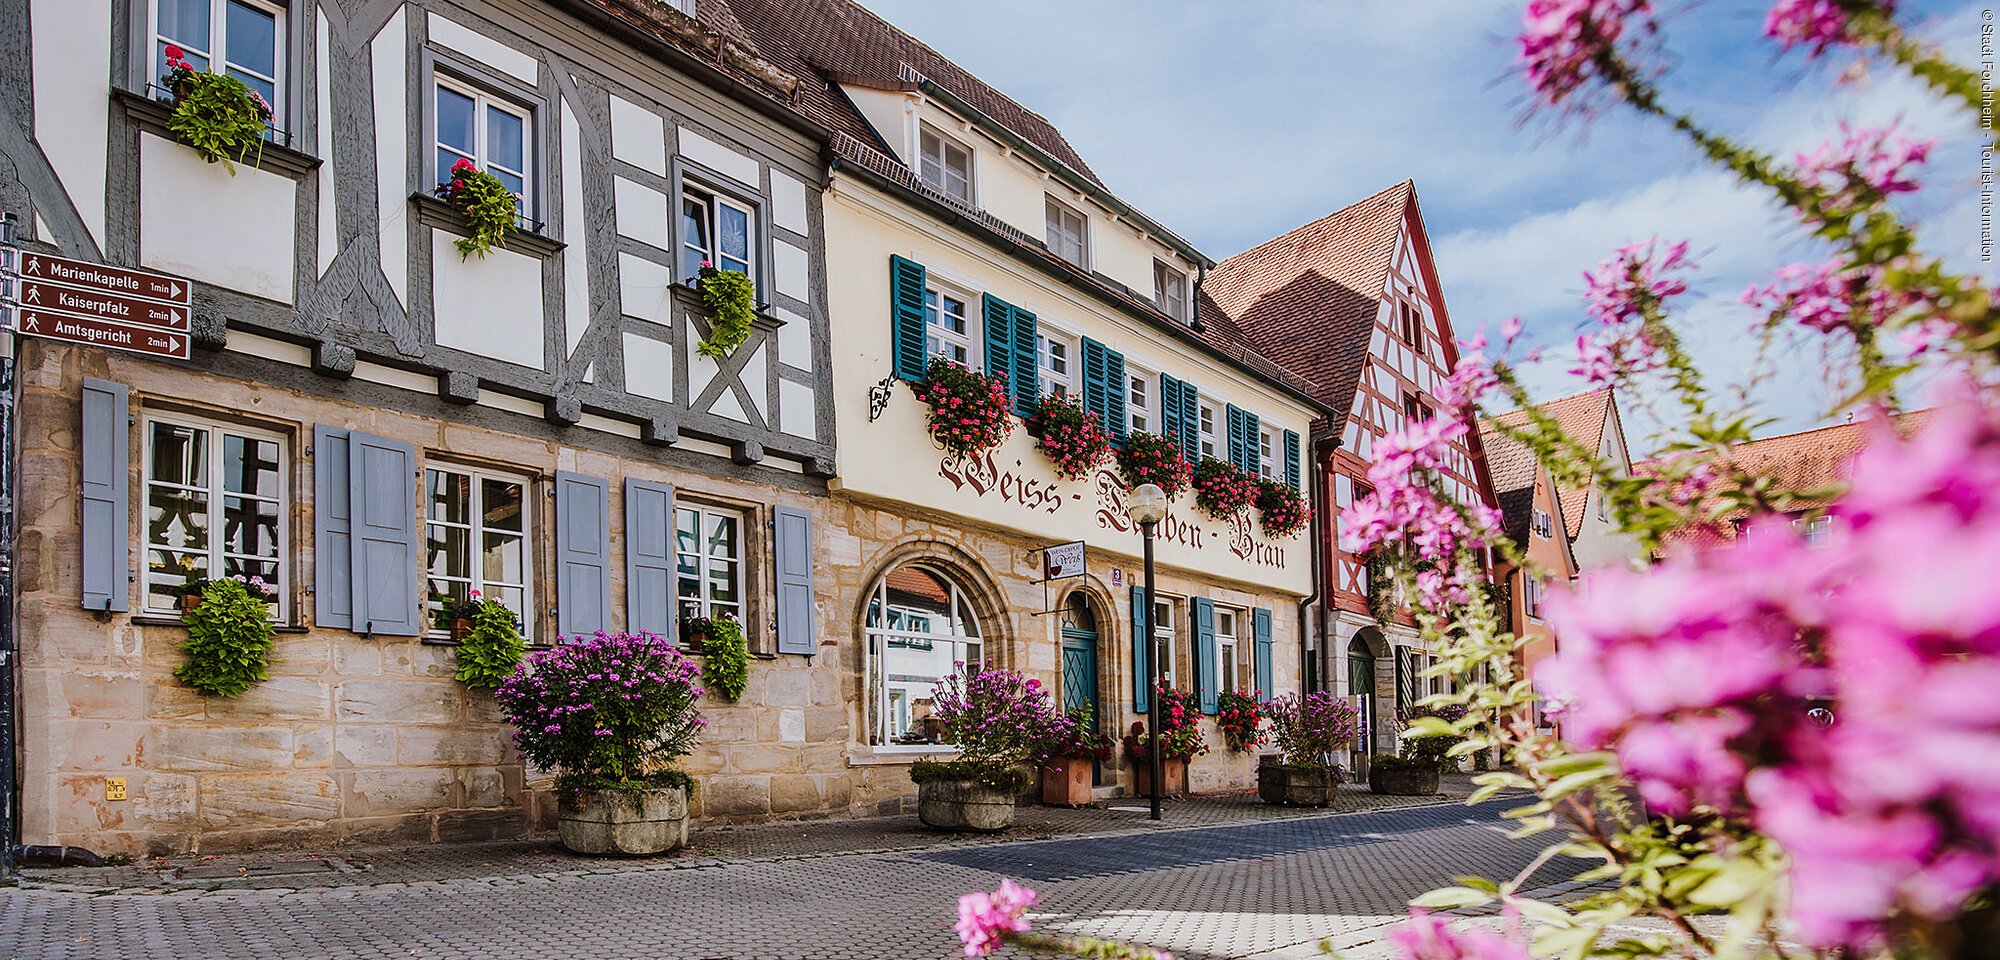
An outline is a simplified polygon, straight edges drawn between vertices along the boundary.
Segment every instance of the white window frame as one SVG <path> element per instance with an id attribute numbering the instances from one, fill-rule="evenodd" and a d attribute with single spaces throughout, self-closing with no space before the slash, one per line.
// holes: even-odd
<path id="1" fill-rule="evenodd" d="M 1051 195 L 1045 195 L 1045 241 L 1049 250 L 1060 258 L 1086 270 L 1090 267 L 1090 254 L 1089 219 L 1088 215 Z M 1075 237 L 1076 257 L 1071 257 L 1065 252 L 1069 239 L 1065 217 L 1075 219 L 1078 224 Z"/>
<path id="2" fill-rule="evenodd" d="M 1217 457 L 1217 422 L 1220 411 L 1214 403 L 1206 399 L 1199 399 L 1198 404 L 1198 457 L 1203 458 Z"/>
<path id="3" fill-rule="evenodd" d="M 436 158 L 438 151 L 443 150 L 472 161 L 479 170 L 486 171 L 490 166 L 520 178 L 522 186 L 519 216 L 528 222 L 535 219 L 537 197 L 533 175 L 536 132 L 534 110 L 515 101 L 453 76 L 440 69 L 435 71 L 430 106 L 432 114 L 430 126 L 432 143 L 431 157 Z M 474 154 L 468 155 L 455 146 L 444 144 L 438 131 L 437 89 L 444 89 L 472 99 L 474 103 Z M 522 170 L 516 170 L 493 162 L 487 155 L 489 108 L 509 114 L 523 121 Z M 440 184 L 451 179 L 449 166 L 433 172 Z"/>
<path id="4" fill-rule="evenodd" d="M 917 168 L 916 172 L 920 180 L 942 194 L 969 205 L 976 205 L 975 182 L 975 152 L 970 146 L 927 123 L 922 123 L 919 127 Z M 949 186 L 953 172 L 950 162 L 954 150 L 963 155 L 963 195 L 954 194 Z M 935 157 L 924 146 L 924 137 L 933 137 L 939 148 Z M 934 180 L 926 166 L 936 163 L 938 177 Z"/>
<path id="5" fill-rule="evenodd" d="M 266 77 L 237 65 L 238 69 L 271 82 L 273 87 L 271 128 L 284 129 L 286 113 L 285 106 L 289 93 L 286 80 L 289 69 L 288 56 L 290 49 L 287 9 L 282 5 L 260 0 L 210 0 L 210 49 L 204 50 L 182 41 L 161 35 L 159 31 L 158 0 L 147 0 L 147 32 L 150 39 L 148 61 L 151 65 L 148 83 L 157 85 L 166 72 L 166 65 L 161 54 L 161 41 L 174 44 L 207 59 L 209 73 L 225 73 L 229 67 L 226 8 L 231 1 L 274 15 L 273 62 L 275 76 Z"/>
<path id="6" fill-rule="evenodd" d="M 420 506 L 423 613 L 432 636 L 448 635 L 449 631 L 437 628 L 430 602 L 432 580 L 463 581 L 487 598 L 496 599 L 491 587 L 518 588 L 521 592 L 521 608 L 516 613 L 524 640 L 534 643 L 536 615 L 535 594 L 537 529 L 536 524 L 536 499 L 539 487 L 532 476 L 465 466 L 454 462 L 433 460 L 424 463 Z M 485 534 L 482 480 L 519 484 L 522 491 L 522 583 L 486 579 L 483 560 Z M 429 533 L 433 526 L 467 530 L 467 577 L 437 576 L 430 570 Z M 466 523 L 434 519 L 429 516 L 432 472 L 470 478 Z M 514 531 L 496 530 L 507 535 Z"/>
<path id="7" fill-rule="evenodd" d="M 1188 314 L 1187 279 L 1184 273 L 1165 261 L 1154 259 L 1155 304 L 1161 311 L 1177 321 L 1187 322 Z"/>
<path id="8" fill-rule="evenodd" d="M 1524 611 L 1529 620 L 1540 621 L 1544 587 L 1539 579 L 1530 573 L 1524 572 L 1523 577 Z"/>
<path id="9" fill-rule="evenodd" d="M 1160 433 L 1159 424 L 1154 411 L 1158 394 L 1156 375 L 1137 368 L 1128 362 L 1126 369 L 1125 401 L 1127 406 L 1127 422 L 1128 432 Z"/>
<path id="10" fill-rule="evenodd" d="M 282 623 L 289 622 L 292 569 L 291 519 L 294 507 L 290 438 L 280 432 L 194 416 L 146 412 L 142 418 L 142 455 L 144 459 L 140 514 L 143 519 L 150 507 L 150 490 L 156 486 L 203 492 L 208 498 L 208 546 L 202 551 L 155 546 L 143 532 L 139 544 L 145 569 L 150 573 L 150 555 L 155 549 L 178 554 L 202 554 L 207 561 L 208 578 L 224 577 L 224 559 L 229 555 L 221 546 L 224 540 L 223 501 L 231 495 L 278 504 L 278 582 L 269 584 L 278 596 L 273 620 Z M 152 441 L 154 424 L 206 431 L 209 435 L 206 467 L 210 482 L 207 487 L 193 487 L 154 479 L 153 470 Z M 223 469 L 224 445 L 219 434 L 225 433 L 278 444 L 279 492 L 275 498 L 257 494 L 228 494 Z M 182 608 L 145 606 L 153 594 L 142 582 L 141 608 L 145 613 L 179 617 Z M 237 553 L 246 559 L 264 559 Z"/>
<path id="11" fill-rule="evenodd" d="M 681 251 L 700 252 L 701 258 L 721 269 L 719 248 L 721 208 L 728 206 L 746 217 L 746 273 L 755 283 L 758 279 L 758 260 L 763 239 L 757 205 L 727 191 L 712 187 L 706 181 L 684 178 L 676 200 L 682 205 L 673 212 L 675 228 L 684 235 L 677 237 Z M 696 245 L 679 228 L 684 216 L 683 209 L 691 193 L 707 197 L 705 222 L 710 247 L 706 249 Z M 682 282 L 691 283 L 698 278 L 690 274 L 681 278 Z M 678 259 L 674 265 L 675 270 L 683 269 Z"/>
<path id="12" fill-rule="evenodd" d="M 1163 665 L 1162 676 L 1170 686 L 1178 686 L 1177 655 L 1178 650 L 1176 621 L 1179 598 L 1163 595 L 1156 592 L 1153 597 L 1153 611 L 1149 622 L 1153 635 L 1154 645 L 1149 651 L 1149 656 L 1156 656 L 1162 647 L 1167 651 Z"/>
<path id="13" fill-rule="evenodd" d="M 1799 530 L 1802 541 L 1809 547 L 1823 547 L 1829 543 L 1833 532 L 1833 516 L 1824 514 L 1810 519 L 1803 518 L 1792 521 L 1793 526 Z"/>
<path id="14" fill-rule="evenodd" d="M 697 616 L 712 619 L 726 612 L 739 623 L 748 623 L 748 600 L 745 571 L 747 560 L 750 517 L 744 510 L 697 501 L 678 500 L 674 503 L 675 523 L 674 603 L 677 617 Z M 717 611 L 717 602 L 709 596 L 708 587 L 716 561 L 732 562 L 735 570 L 731 582 L 737 599 L 731 606 L 735 609 Z M 736 532 L 733 557 L 719 557 L 709 552 L 706 531 L 711 518 L 734 519 Z M 696 553 L 689 554 L 680 549 L 679 532 L 683 513 L 694 513 L 696 520 Z M 697 586 L 697 596 L 691 600 L 680 593 L 682 558 L 690 556 L 696 559 L 694 578 Z M 692 612 L 688 608 L 690 603 L 696 607 Z"/>
<path id="15" fill-rule="evenodd" d="M 889 640 L 901 638 L 935 644 L 940 641 L 952 644 L 951 663 L 965 662 L 969 670 L 977 671 L 983 664 L 987 641 L 977 631 L 979 625 L 975 622 L 968 627 L 966 620 L 971 608 L 955 578 L 940 568 L 922 561 L 907 561 L 880 574 L 871 592 L 871 598 L 863 601 L 866 648 L 864 655 L 864 695 L 875 698 L 879 726 L 865 733 L 872 750 L 879 752 L 937 752 L 940 748 L 933 744 L 897 744 L 890 739 L 892 706 L 887 674 L 883 668 Z M 889 629 L 888 574 L 904 565 L 916 565 L 948 588 L 947 607 L 951 615 L 947 633 L 901 631 Z M 870 604 L 879 604 L 882 612 L 882 627 L 867 627 L 865 611 Z M 966 656 L 966 649 L 972 645 L 978 648 L 977 656 Z M 907 716 L 907 703 L 901 708 Z"/>
<path id="16" fill-rule="evenodd" d="M 1240 686 L 1239 667 L 1237 659 L 1243 611 L 1218 605 L 1215 609 L 1215 637 L 1218 669 L 1217 678 L 1219 691 L 1232 692 Z M 1225 622 L 1229 627 L 1225 631 Z"/>
<path id="17" fill-rule="evenodd" d="M 1553 519 L 1551 515 L 1538 506 L 1532 508 L 1531 517 L 1531 534 L 1547 539 L 1553 537 Z"/>
<path id="18" fill-rule="evenodd" d="M 1258 441 L 1258 474 L 1261 479 L 1277 479 L 1278 469 L 1277 462 L 1277 435 L 1275 429 L 1260 423 Z"/>
<path id="19" fill-rule="evenodd" d="M 1041 396 L 1050 396 L 1059 385 L 1064 395 L 1075 396 L 1077 391 L 1076 378 L 1077 353 L 1075 340 L 1057 330 L 1043 329 L 1037 332 L 1036 360 L 1038 371 L 1038 389 Z M 1062 360 L 1062 371 L 1056 371 L 1055 361 L 1059 346 Z"/>
<path id="20" fill-rule="evenodd" d="M 1601 521 L 1608 521 L 1609 505 L 1604 489 L 1600 487 L 1592 487 L 1588 495 L 1596 498 L 1597 503 L 1596 516 Z"/>
<path id="21" fill-rule="evenodd" d="M 925 348 L 927 357 L 947 354 L 942 349 L 934 350 L 930 346 L 934 339 L 942 346 L 946 345 L 962 347 L 965 353 L 964 364 L 970 369 L 979 369 L 981 342 L 980 314 L 975 307 L 975 298 L 952 286 L 929 282 L 924 292 Z M 936 320 L 942 316 L 943 300 L 948 297 L 960 303 L 965 330 L 963 334 L 953 332 Z"/>

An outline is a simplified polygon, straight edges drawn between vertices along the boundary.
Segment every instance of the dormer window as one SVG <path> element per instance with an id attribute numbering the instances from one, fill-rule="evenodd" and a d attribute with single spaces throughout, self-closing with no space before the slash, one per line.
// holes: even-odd
<path id="1" fill-rule="evenodd" d="M 923 182 L 949 197 L 970 205 L 972 201 L 970 187 L 971 182 L 972 154 L 962 144 L 926 125 L 920 132 L 920 150 L 919 175 Z"/>
<path id="2" fill-rule="evenodd" d="M 1084 214 L 1052 197 L 1046 197 L 1046 243 L 1051 252 L 1076 266 L 1088 269 L 1087 256 L 1088 243 L 1087 230 L 1088 221 Z"/>
<path id="3" fill-rule="evenodd" d="M 1177 321 L 1186 322 L 1188 318 L 1187 309 L 1188 302 L 1186 276 L 1181 271 L 1164 262 L 1156 260 L 1154 264 L 1155 292 L 1155 304 L 1161 311 Z"/>

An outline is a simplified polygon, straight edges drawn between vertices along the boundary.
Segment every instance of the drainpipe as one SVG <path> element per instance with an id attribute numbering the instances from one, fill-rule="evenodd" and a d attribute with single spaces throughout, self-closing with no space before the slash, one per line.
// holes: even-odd
<path id="1" fill-rule="evenodd" d="M 1313 526 L 1309 556 L 1311 572 L 1311 593 L 1299 603 L 1299 615 L 1303 640 L 1306 631 L 1311 629 L 1320 666 L 1318 676 L 1320 689 L 1332 689 L 1322 609 L 1323 583 L 1327 539 L 1323 532 L 1331 522 L 1324 508 L 1324 479 L 1330 471 L 1331 452 L 1341 443 L 1338 435 L 1315 437 L 1311 442 L 1308 477 L 1310 507 L 1312 511 Z M 1313 654 L 1302 641 L 1300 652 L 1301 677 L 1306 675 Z"/>
<path id="2" fill-rule="evenodd" d="M 1189 300 L 1190 314 L 1190 329 L 1196 332 L 1200 332 L 1204 329 L 1201 318 L 1200 307 L 1200 295 L 1206 272 L 1206 263 L 1197 261 L 1197 276 L 1194 282 Z"/>

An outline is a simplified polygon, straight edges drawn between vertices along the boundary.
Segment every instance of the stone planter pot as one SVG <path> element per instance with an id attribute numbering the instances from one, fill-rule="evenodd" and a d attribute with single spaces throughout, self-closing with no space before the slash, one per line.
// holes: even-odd
<path id="1" fill-rule="evenodd" d="M 1060 757 L 1052 759 L 1041 771 L 1041 799 L 1045 805 L 1075 807 L 1086 806 L 1093 802 L 1092 789 L 1093 758 L 1086 757 Z"/>
<path id="2" fill-rule="evenodd" d="M 1164 786 L 1163 796 L 1179 796 L 1188 793 L 1187 778 L 1187 760 L 1168 758 L 1163 760 Z M 1151 787 L 1151 767 L 1150 760 L 1135 760 L 1135 797 L 1150 797 L 1152 792 Z"/>
<path id="3" fill-rule="evenodd" d="M 1014 821 L 1015 805 L 1013 793 L 995 789 L 973 780 L 945 780 L 919 783 L 919 818 L 924 825 L 939 830 L 984 832 L 997 832 L 1007 829 Z"/>
<path id="4" fill-rule="evenodd" d="M 582 793 L 580 809 L 571 809 L 567 803 L 558 803 L 557 824 L 560 839 L 566 849 L 579 854 L 644 856 L 667 852 L 687 844 L 687 791 L 681 787 L 628 790 L 593 790 Z"/>
<path id="5" fill-rule="evenodd" d="M 1369 781 L 1371 791 L 1380 794 L 1403 796 L 1430 796 L 1438 793 L 1440 769 L 1436 766 L 1409 767 L 1400 765 L 1386 766 L 1379 763 L 1370 766 Z"/>
<path id="6" fill-rule="evenodd" d="M 1333 772 L 1326 767 L 1288 765 L 1277 763 L 1264 763 L 1258 767 L 1258 794 L 1266 804 L 1317 807 L 1327 807 L 1332 801 L 1336 787 Z"/>

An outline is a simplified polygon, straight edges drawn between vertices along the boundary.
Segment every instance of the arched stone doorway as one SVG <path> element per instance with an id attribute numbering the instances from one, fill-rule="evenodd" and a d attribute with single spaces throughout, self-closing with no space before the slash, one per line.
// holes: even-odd
<path id="1" fill-rule="evenodd" d="M 1363 697 L 1362 714 L 1358 719 L 1359 735 L 1357 746 L 1362 752 L 1394 751 L 1395 694 L 1393 680 L 1392 652 L 1386 635 L 1377 627 L 1369 626 L 1357 631 L 1351 638 L 1346 651 L 1347 669 L 1347 689 L 1350 694 Z"/>
<path id="2" fill-rule="evenodd" d="M 1087 711 L 1093 723 L 1101 727 L 1104 713 L 1100 695 L 1101 686 L 1099 617 L 1089 594 L 1083 590 L 1075 590 L 1064 599 L 1061 609 L 1058 634 L 1060 665 L 1060 706 L 1066 712 Z M 1102 784 L 1102 764 L 1093 762 L 1093 784 Z"/>

